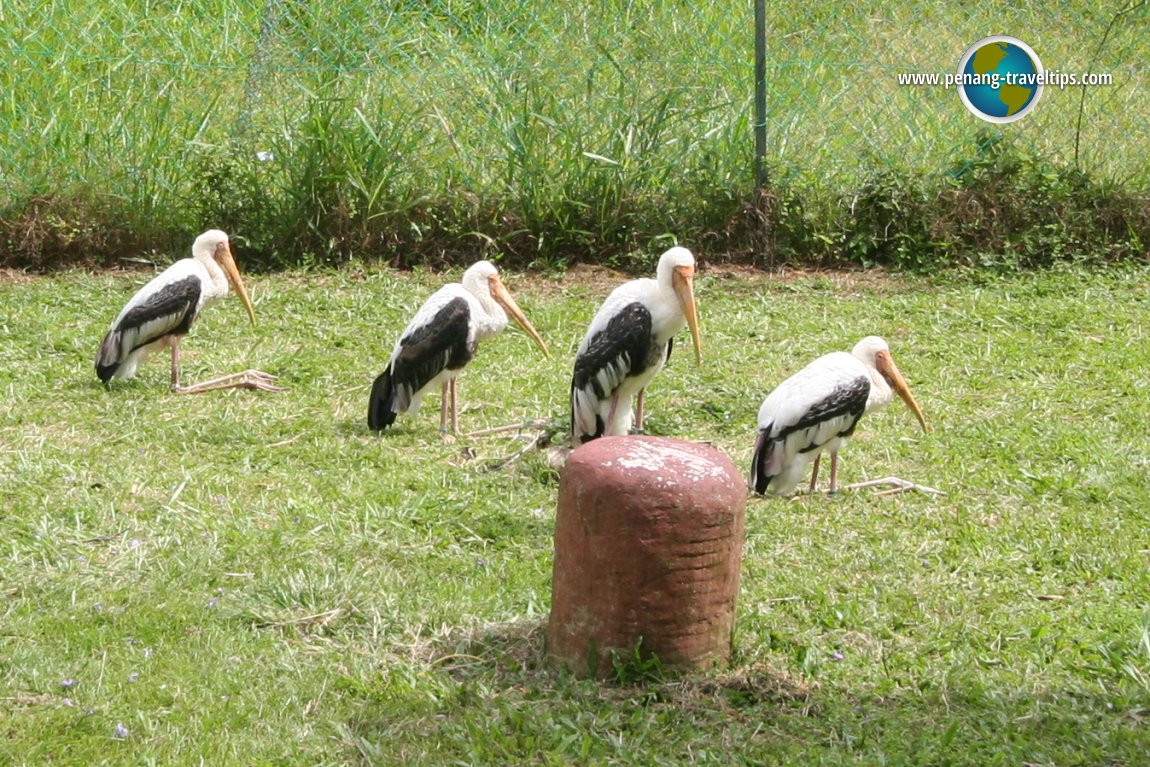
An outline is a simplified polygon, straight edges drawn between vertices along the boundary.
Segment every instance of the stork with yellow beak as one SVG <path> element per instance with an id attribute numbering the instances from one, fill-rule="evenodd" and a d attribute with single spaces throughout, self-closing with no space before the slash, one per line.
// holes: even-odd
<path id="1" fill-rule="evenodd" d="M 192 257 L 177 261 L 142 287 L 123 308 L 102 341 L 95 359 L 95 369 L 101 381 L 108 383 L 113 379 L 131 379 L 140 363 L 150 351 L 166 347 L 171 349 L 171 390 L 176 393 L 197 393 L 229 388 L 246 388 L 267 391 L 282 391 L 273 384 L 274 376 L 257 370 L 248 370 L 190 386 L 180 385 L 179 344 L 203 309 L 228 294 L 229 284 L 235 288 L 254 326 L 255 322 L 254 310 L 232 255 L 227 234 L 218 230 L 209 230 L 197 237 L 192 246 Z"/>
<path id="2" fill-rule="evenodd" d="M 659 258 L 655 279 L 644 278 L 630 281 L 614 289 L 595 315 L 577 352 L 571 387 L 572 442 L 575 447 L 600 436 L 625 435 L 634 427 L 643 429 L 643 401 L 645 388 L 666 363 L 671 353 L 673 338 L 685 325 L 689 326 L 697 363 L 701 362 L 702 350 L 693 286 L 695 258 L 689 249 L 674 246 Z"/>
<path id="3" fill-rule="evenodd" d="M 516 321 L 547 357 L 549 352 L 542 338 L 523 313 L 504 285 L 495 266 L 487 260 L 481 260 L 467 269 L 459 282 L 445 285 L 429 297 L 402 332 L 394 347 L 387 367 L 374 381 L 369 400 L 368 425 L 371 430 L 381 431 L 392 425 L 398 413 L 417 413 L 425 393 L 440 388 L 440 431 L 447 432 L 449 408 L 451 433 L 458 433 L 459 427 L 456 378 L 476 352 L 479 342 L 500 332 L 508 326 L 508 314 Z"/>
<path id="4" fill-rule="evenodd" d="M 807 466 L 813 462 L 810 491 L 815 491 L 820 457 L 824 451 L 831 455 L 830 494 L 837 491 L 837 454 L 851 436 L 863 414 L 887 406 L 896 394 L 906 403 L 925 431 L 929 430 L 924 416 L 893 359 L 886 341 L 876 336 L 869 336 L 857 343 L 851 352 L 833 352 L 817 359 L 781 383 L 763 401 L 758 416 L 758 434 L 749 477 L 749 486 L 758 494 L 786 495 L 792 492 L 803 476 Z M 933 490 L 892 477 L 851 487 L 860 487 L 875 484 L 894 484 L 904 489 Z"/>

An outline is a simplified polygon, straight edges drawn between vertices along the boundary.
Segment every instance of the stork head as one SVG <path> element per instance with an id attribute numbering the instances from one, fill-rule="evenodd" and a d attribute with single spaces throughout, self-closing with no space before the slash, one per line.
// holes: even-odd
<path id="1" fill-rule="evenodd" d="M 503 283 L 495 266 L 487 260 L 480 260 L 465 271 L 461 281 L 468 291 L 479 297 L 488 296 L 496 301 L 507 313 L 528 335 L 548 358 L 549 351 L 544 341 L 507 290 Z"/>
<path id="2" fill-rule="evenodd" d="M 657 267 L 657 281 L 661 287 L 672 287 L 678 299 L 691 333 L 697 364 L 702 362 L 701 338 L 693 289 L 693 278 L 695 270 L 695 259 L 691 251 L 683 247 L 673 247 L 662 254 Z"/>
<path id="3" fill-rule="evenodd" d="M 224 231 L 212 229 L 205 232 L 197 237 L 192 248 L 194 258 L 202 260 L 213 260 L 220 266 L 232 286 L 240 298 L 253 325 L 255 324 L 254 309 L 230 250 L 228 235 Z"/>
<path id="4" fill-rule="evenodd" d="M 892 358 L 887 342 L 879 336 L 868 336 L 857 343 L 851 353 L 881 375 L 910 409 L 924 430 L 930 431 L 923 414 L 900 371 Z"/>

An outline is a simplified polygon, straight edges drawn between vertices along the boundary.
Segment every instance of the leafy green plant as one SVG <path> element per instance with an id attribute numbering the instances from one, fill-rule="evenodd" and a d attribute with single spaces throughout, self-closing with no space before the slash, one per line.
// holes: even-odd
<path id="1" fill-rule="evenodd" d="M 612 650 L 610 655 L 613 681 L 619 686 L 633 686 L 651 683 L 659 683 L 665 680 L 666 675 L 661 661 L 656 654 L 642 649 L 643 641 L 641 637 L 631 649 L 626 651 Z"/>

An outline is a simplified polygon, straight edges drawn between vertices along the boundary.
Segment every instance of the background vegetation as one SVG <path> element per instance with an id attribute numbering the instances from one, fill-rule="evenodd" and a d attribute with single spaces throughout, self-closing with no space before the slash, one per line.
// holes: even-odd
<path id="1" fill-rule="evenodd" d="M 182 3 L 75 0 L 12 0 L 0 12 L 0 264 L 41 269 L 184 249 L 191 234 L 215 225 L 242 238 L 248 266 L 281 267 L 371 259 L 398 265 L 445 265 L 495 251 L 519 266 L 553 267 L 584 260 L 627 266 L 676 239 L 718 259 L 766 264 L 839 262 L 929 268 L 942 264 L 1031 265 L 1074 259 L 1144 258 L 1150 226 L 1150 101 L 1147 97 L 1146 3 L 934 3 L 917 8 L 910 23 L 888 4 L 768 3 L 768 185 L 754 189 L 752 153 L 753 5 L 661 0 L 607 0 L 575 6 L 514 0 L 405 0 L 381 5 L 270 0 Z M 1050 70 L 1111 72 L 1114 85 L 1085 89 L 1047 88 L 1038 109 L 1017 124 L 990 128 L 966 112 L 953 89 L 898 87 L 899 72 L 952 72 L 963 50 L 977 39 L 1003 30 L 1027 40 Z"/>
<path id="2" fill-rule="evenodd" d="M 556 477 L 538 451 L 492 470 L 526 443 L 510 437 L 442 440 L 433 406 L 380 437 L 364 427 L 367 391 L 403 323 L 443 276 L 348 268 L 252 278 L 259 327 L 251 328 L 235 299 L 211 309 L 183 347 L 188 382 L 253 365 L 280 375 L 284 394 L 170 395 L 163 358 L 147 363 L 136 381 L 106 389 L 95 378 L 90 361 L 109 320 L 147 275 L 65 273 L 0 281 L 0 542 L 0 764 L 23 765 L 682 765 L 1140 765 L 1150 750 L 1150 573 L 1146 535 L 1150 490 L 1150 271 L 1050 270 L 1010 277 L 893 278 L 871 273 L 764 278 L 755 271 L 707 270 L 697 282 L 707 360 L 700 368 L 678 354 L 648 391 L 648 427 L 654 433 L 709 441 L 745 468 L 753 446 L 755 413 L 766 391 L 810 359 L 873 332 L 885 335 L 935 430 L 924 436 L 901 405 L 866 418 L 842 458 L 844 482 L 894 474 L 940 488 L 947 494 L 750 500 L 732 668 L 688 679 L 663 678 L 657 666 L 622 661 L 611 683 L 581 682 L 545 665 L 542 626 L 548 612 Z M 568 275 L 505 278 L 554 352 L 545 360 L 520 331 L 510 331 L 484 345 L 460 381 L 465 429 L 543 418 L 563 432 L 572 354 L 599 300 L 619 277 L 583 267 Z"/>

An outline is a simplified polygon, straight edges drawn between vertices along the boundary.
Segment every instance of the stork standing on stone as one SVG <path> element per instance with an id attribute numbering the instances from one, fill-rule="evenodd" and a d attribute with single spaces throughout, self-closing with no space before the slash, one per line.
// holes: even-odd
<path id="1" fill-rule="evenodd" d="M 697 364 L 703 356 L 693 286 L 695 260 L 691 251 L 683 247 L 674 247 L 663 253 L 659 260 L 655 279 L 644 278 L 630 281 L 615 288 L 594 316 L 578 350 L 574 366 L 570 402 L 573 447 L 604 435 L 626 435 L 633 425 L 642 430 L 644 389 L 665 364 L 671 352 L 673 338 L 686 324 L 690 328 Z M 635 413 L 632 409 L 633 396 L 636 401 Z"/>
<path id="2" fill-rule="evenodd" d="M 820 457 L 825 450 L 831 455 L 830 493 L 837 492 L 837 453 L 846 444 L 864 413 L 887 406 L 896 394 L 907 404 L 925 431 L 929 430 L 924 416 L 901 373 L 892 358 L 886 340 L 871 335 L 857 343 L 851 352 L 833 352 L 817 359 L 784 381 L 765 398 L 758 413 L 758 435 L 749 476 L 749 486 L 758 494 L 786 495 L 793 491 L 813 460 L 810 492 L 815 491 Z M 899 485 L 905 489 L 931 490 L 892 477 L 851 487 L 883 483 Z"/>
<path id="3" fill-rule="evenodd" d="M 203 309 L 227 295 L 230 285 L 234 287 L 254 326 L 255 322 L 254 309 L 232 255 L 227 233 L 211 229 L 197 237 L 192 246 L 192 257 L 179 260 L 144 285 L 127 303 L 113 322 L 98 350 L 95 360 L 95 369 L 100 380 L 108 384 L 113 379 L 131 379 L 139 365 L 150 351 L 167 347 L 171 352 L 171 390 L 177 393 L 198 393 L 236 387 L 273 391 L 283 390 L 272 383 L 275 377 L 258 370 L 248 370 L 190 386 L 180 385 L 179 344 Z"/>
<path id="4" fill-rule="evenodd" d="M 450 407 L 451 432 L 459 431 L 456 378 L 475 353 L 480 342 L 502 331 L 508 324 L 508 314 L 519 324 L 547 357 L 549 352 L 545 343 L 506 289 L 494 265 L 483 259 L 464 271 L 461 282 L 445 285 L 426 300 L 399 337 L 386 368 L 376 379 L 371 390 L 368 412 L 368 425 L 372 430 L 381 431 L 393 424 L 398 414 L 418 412 L 423 396 L 429 391 L 440 387 L 440 430 L 446 432 Z"/>

